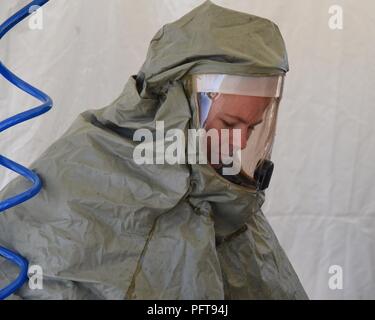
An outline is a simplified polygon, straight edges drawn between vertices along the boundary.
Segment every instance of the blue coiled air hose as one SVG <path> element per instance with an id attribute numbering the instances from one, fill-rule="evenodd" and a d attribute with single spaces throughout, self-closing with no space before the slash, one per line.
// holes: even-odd
<path id="1" fill-rule="evenodd" d="M 18 124 L 38 116 L 49 111 L 52 107 L 53 103 L 51 98 L 41 91 L 19 78 L 4 66 L 0 60 L 0 73 L 5 79 L 25 92 L 36 98 L 43 103 L 39 106 L 13 116 L 0 122 L 0 132 Z M 37 174 L 23 166 L 1 155 L 0 156 L 0 165 L 9 169 L 21 175 L 32 182 L 32 187 L 20 194 L 4 200 L 0 202 L 0 214 L 4 211 L 28 200 L 38 194 L 42 187 L 41 181 Z M 0 299 L 5 299 L 21 287 L 25 283 L 28 278 L 28 261 L 20 255 L 10 250 L 0 246 L 0 255 L 13 263 L 19 267 L 20 271 L 17 279 L 4 288 L 0 290 Z M 13 15 L 0 25 L 0 39 L 16 25 L 31 14 L 38 7 L 42 6 L 50 0 L 34 0 Z"/>

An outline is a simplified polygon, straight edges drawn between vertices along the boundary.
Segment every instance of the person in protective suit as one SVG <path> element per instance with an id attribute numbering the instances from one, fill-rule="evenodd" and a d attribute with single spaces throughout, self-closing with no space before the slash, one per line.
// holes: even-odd
<path id="1" fill-rule="evenodd" d="M 43 271 L 43 289 L 32 290 L 25 284 L 15 297 L 26 299 L 308 299 L 306 294 L 293 268 L 261 210 L 272 167 L 270 155 L 284 76 L 288 69 L 287 53 L 278 27 L 269 20 L 224 8 L 207 1 L 175 22 L 165 25 L 152 39 L 145 62 L 138 74 L 130 77 L 121 95 L 110 105 L 98 110 L 88 110 L 80 114 L 68 130 L 30 166 L 42 179 L 43 189 L 36 197 L 5 212 L 0 218 L 0 244 L 24 255 L 32 265 L 39 265 Z M 223 172 L 227 167 L 221 157 L 218 164 L 135 164 L 133 156 L 134 150 L 141 142 L 134 141 L 133 136 L 137 129 L 155 130 L 157 121 L 164 121 L 165 130 L 179 129 L 187 133 L 188 129 L 240 130 L 240 145 L 231 144 L 228 155 L 242 155 L 240 173 L 227 175 Z M 27 189 L 29 183 L 17 177 L 2 190 L 0 198 L 4 199 Z M 0 287 L 16 278 L 18 269 L 0 259 Z"/>

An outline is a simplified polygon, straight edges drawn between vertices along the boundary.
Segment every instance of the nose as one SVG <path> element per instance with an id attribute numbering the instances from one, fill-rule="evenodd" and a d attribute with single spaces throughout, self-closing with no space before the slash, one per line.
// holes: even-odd
<path id="1" fill-rule="evenodd" d="M 246 147 L 247 143 L 248 140 L 251 132 L 250 131 L 248 127 L 243 127 L 245 128 L 241 128 L 241 138 L 240 147 L 242 151 L 245 147 Z"/>
<path id="2" fill-rule="evenodd" d="M 234 148 L 239 148 L 242 150 L 247 147 L 247 142 L 251 132 L 250 131 L 245 125 L 244 127 L 236 129 L 240 129 L 240 135 L 238 136 L 234 135 L 232 131 L 230 142 L 231 147 Z"/>
<path id="3" fill-rule="evenodd" d="M 241 128 L 241 140 L 240 144 L 241 150 L 245 149 L 247 144 L 247 142 L 249 139 L 249 137 L 251 132 L 249 128 L 250 127 L 244 126 L 242 127 Z"/>

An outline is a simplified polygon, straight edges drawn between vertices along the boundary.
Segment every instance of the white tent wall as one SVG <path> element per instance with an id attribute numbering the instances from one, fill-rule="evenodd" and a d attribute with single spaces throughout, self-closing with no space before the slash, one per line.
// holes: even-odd
<path id="1" fill-rule="evenodd" d="M 290 66 L 280 112 L 273 157 L 276 167 L 264 210 L 311 299 L 375 299 L 375 165 L 375 89 L 375 32 L 375 1 L 325 0 L 215 0 L 216 4 L 268 18 L 277 23 L 285 39 L 289 55 Z M 145 57 L 149 41 L 161 26 L 178 18 L 202 2 L 202 0 L 84 0 L 66 1 L 52 0 L 43 9 L 43 30 L 31 30 L 27 21 L 19 25 L 0 42 L 0 60 L 19 76 L 47 93 L 53 98 L 55 105 L 49 113 L 0 134 L 0 149 L 2 154 L 27 166 L 33 162 L 50 144 L 62 135 L 79 113 L 85 110 L 104 107 L 118 97 L 130 75 L 136 74 Z M 38 102 L 0 78 L 0 120 L 34 106 Z M 2 21 L 30 1 L 24 0 L 0 0 L 0 17 Z M 332 30 L 328 23 L 331 16 L 328 9 L 333 5 L 340 5 L 343 11 L 343 30 Z M 0 189 L 17 175 L 0 167 Z M 334 290 L 332 286 L 340 275 L 342 269 L 343 288 Z M 330 266 L 340 266 L 330 275 Z"/>

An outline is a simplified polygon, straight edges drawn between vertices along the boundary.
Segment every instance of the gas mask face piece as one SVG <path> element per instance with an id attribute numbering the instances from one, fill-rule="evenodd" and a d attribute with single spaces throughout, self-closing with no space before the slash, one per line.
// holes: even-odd
<path id="1" fill-rule="evenodd" d="M 273 164 L 270 159 L 275 135 L 278 107 L 280 102 L 284 79 L 283 75 L 255 77 L 220 74 L 196 74 L 190 76 L 190 90 L 197 109 L 200 128 L 204 129 L 207 160 L 216 171 L 229 181 L 256 190 L 263 190 L 268 187 L 273 169 Z"/>

